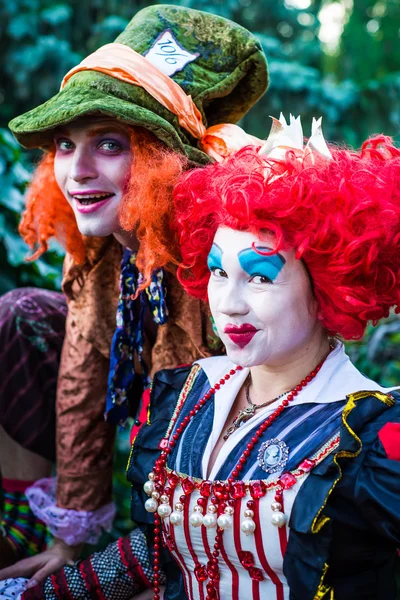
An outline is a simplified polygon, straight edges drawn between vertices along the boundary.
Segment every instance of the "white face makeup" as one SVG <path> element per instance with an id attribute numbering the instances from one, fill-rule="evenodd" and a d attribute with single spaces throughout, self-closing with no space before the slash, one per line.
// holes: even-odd
<path id="1" fill-rule="evenodd" d="M 260 365 L 277 366 L 293 359 L 294 355 L 306 347 L 319 323 L 316 317 L 316 305 L 314 300 L 308 275 L 301 261 L 295 259 L 294 251 L 287 251 L 267 256 L 259 254 L 252 247 L 253 243 L 262 253 L 273 249 L 273 237 L 266 235 L 260 238 L 248 232 L 242 232 L 226 228 L 219 228 L 215 235 L 214 242 L 208 258 L 208 263 L 211 273 L 208 288 L 209 301 L 212 314 L 220 336 L 232 361 L 243 366 L 253 366 Z"/>
<path id="2" fill-rule="evenodd" d="M 129 131 L 123 126 L 110 119 L 81 119 L 57 130 L 54 137 L 56 149 L 54 168 L 56 180 L 62 192 L 73 209 L 80 232 L 88 236 L 106 236 L 119 231 L 118 209 L 125 190 L 125 186 L 129 175 L 132 158 Z"/>

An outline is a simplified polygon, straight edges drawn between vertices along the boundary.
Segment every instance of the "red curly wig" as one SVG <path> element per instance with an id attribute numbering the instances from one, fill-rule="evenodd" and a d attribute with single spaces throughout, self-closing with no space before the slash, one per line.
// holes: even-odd
<path id="1" fill-rule="evenodd" d="M 217 228 L 221 226 L 258 233 L 264 231 L 272 232 L 276 241 L 275 251 L 294 249 L 297 258 L 303 260 L 310 275 L 319 310 L 319 319 L 330 335 L 339 335 L 346 339 L 357 339 L 361 337 L 369 320 L 375 323 L 400 304 L 400 150 L 396 149 L 389 138 L 381 136 L 367 141 L 359 153 L 332 147 L 332 161 L 319 160 L 313 165 L 298 161 L 290 150 L 283 161 L 275 161 L 261 156 L 253 149 L 245 148 L 223 164 L 214 164 L 202 169 L 195 169 L 183 176 L 174 191 L 177 230 L 180 240 L 182 263 L 178 270 L 178 277 L 188 292 L 197 297 L 206 299 L 209 276 L 207 257 Z"/>
<path id="2" fill-rule="evenodd" d="M 170 226 L 170 220 L 173 212 L 172 193 L 173 187 L 186 165 L 186 160 L 175 152 L 170 151 L 153 135 L 143 128 L 131 128 L 131 146 L 134 158 L 123 199 L 119 208 L 121 225 L 126 231 L 135 232 L 140 242 L 137 261 L 148 282 L 153 269 L 171 263 L 177 263 L 179 259 L 179 252 L 175 237 Z M 83 264 L 87 256 L 85 237 L 80 234 L 73 211 L 57 184 L 54 173 L 54 161 L 55 151 L 47 152 L 38 166 L 27 192 L 27 204 L 18 230 L 25 241 L 34 251 L 29 260 L 35 260 L 48 249 L 48 240 L 53 237 L 57 238 L 78 265 Z"/>

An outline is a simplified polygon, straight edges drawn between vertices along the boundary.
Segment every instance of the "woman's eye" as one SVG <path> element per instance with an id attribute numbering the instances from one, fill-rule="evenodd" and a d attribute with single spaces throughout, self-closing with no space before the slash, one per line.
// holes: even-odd
<path id="1" fill-rule="evenodd" d="M 226 278 L 228 277 L 226 272 L 222 269 L 218 267 L 211 267 L 210 271 L 215 277 L 222 278 Z"/>
<path id="2" fill-rule="evenodd" d="M 255 275 L 250 278 L 250 282 L 257 284 L 270 284 L 271 282 L 271 281 L 268 277 L 261 275 Z"/>
<path id="3" fill-rule="evenodd" d="M 107 140 L 100 143 L 99 147 L 107 152 L 110 152 L 115 153 L 121 151 L 122 149 L 121 145 L 117 142 L 112 140 Z"/>
<path id="4" fill-rule="evenodd" d="M 57 150 L 64 151 L 68 151 L 74 148 L 74 145 L 70 140 L 66 139 L 60 139 L 56 141 L 56 144 Z"/>

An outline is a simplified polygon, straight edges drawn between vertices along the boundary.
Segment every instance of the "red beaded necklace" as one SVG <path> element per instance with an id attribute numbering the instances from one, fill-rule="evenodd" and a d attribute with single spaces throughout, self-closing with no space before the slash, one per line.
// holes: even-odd
<path id="1" fill-rule="evenodd" d="M 196 564 L 195 575 L 199 581 L 209 580 L 206 586 L 207 593 L 206 600 L 215 600 L 218 596 L 217 590 L 219 577 L 218 558 L 221 548 L 223 530 L 232 526 L 233 506 L 237 499 L 245 496 L 246 492 L 244 482 L 236 481 L 252 451 L 265 431 L 277 418 L 304 387 L 316 377 L 327 357 L 327 356 L 293 389 L 273 412 L 259 427 L 246 446 L 227 482 L 203 482 L 199 487 L 201 495 L 191 517 L 191 524 L 195 526 L 216 527 L 216 536 L 212 556 L 206 567 L 200 564 Z M 191 420 L 211 397 L 218 390 L 234 375 L 244 368 L 238 365 L 222 378 L 199 400 L 177 428 L 172 437 L 161 440 L 159 446 L 162 450 L 147 481 L 144 485 L 144 490 L 150 497 L 145 504 L 146 511 L 155 513 L 154 520 L 154 600 L 160 600 L 160 568 L 159 563 L 161 536 L 161 524 L 162 518 L 170 517 L 170 524 L 175 525 L 182 523 L 182 513 L 188 496 L 197 487 L 191 478 L 184 478 L 181 483 L 184 494 L 172 513 L 169 502 L 174 488 L 180 480 L 177 474 L 167 472 L 166 465 L 168 457 L 176 445 L 181 435 Z M 271 506 L 272 512 L 271 522 L 279 528 L 286 524 L 286 516 L 281 512 L 282 504 L 283 490 L 292 487 L 296 481 L 295 477 L 289 473 L 283 473 L 278 482 L 274 501 Z M 253 520 L 255 504 L 254 499 L 262 497 L 266 492 L 266 485 L 262 481 L 252 484 L 251 493 L 253 500 L 248 500 L 244 520 L 241 526 L 242 531 L 248 535 L 254 533 L 255 525 Z M 172 420 L 169 430 L 171 432 L 178 418 L 184 402 L 181 402 Z M 303 470 L 299 472 L 307 472 L 314 466 L 312 462 L 305 460 Z M 210 495 L 210 505 L 205 515 L 204 512 Z M 262 572 L 256 575 L 263 578 Z"/>

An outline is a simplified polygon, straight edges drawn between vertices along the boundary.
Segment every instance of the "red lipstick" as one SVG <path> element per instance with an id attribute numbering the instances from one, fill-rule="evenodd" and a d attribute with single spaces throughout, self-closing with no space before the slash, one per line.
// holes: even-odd
<path id="1" fill-rule="evenodd" d="M 242 349 L 247 345 L 248 345 L 258 330 L 253 325 L 249 324 L 243 324 L 239 326 L 229 324 L 225 327 L 224 331 L 232 341 Z"/>

